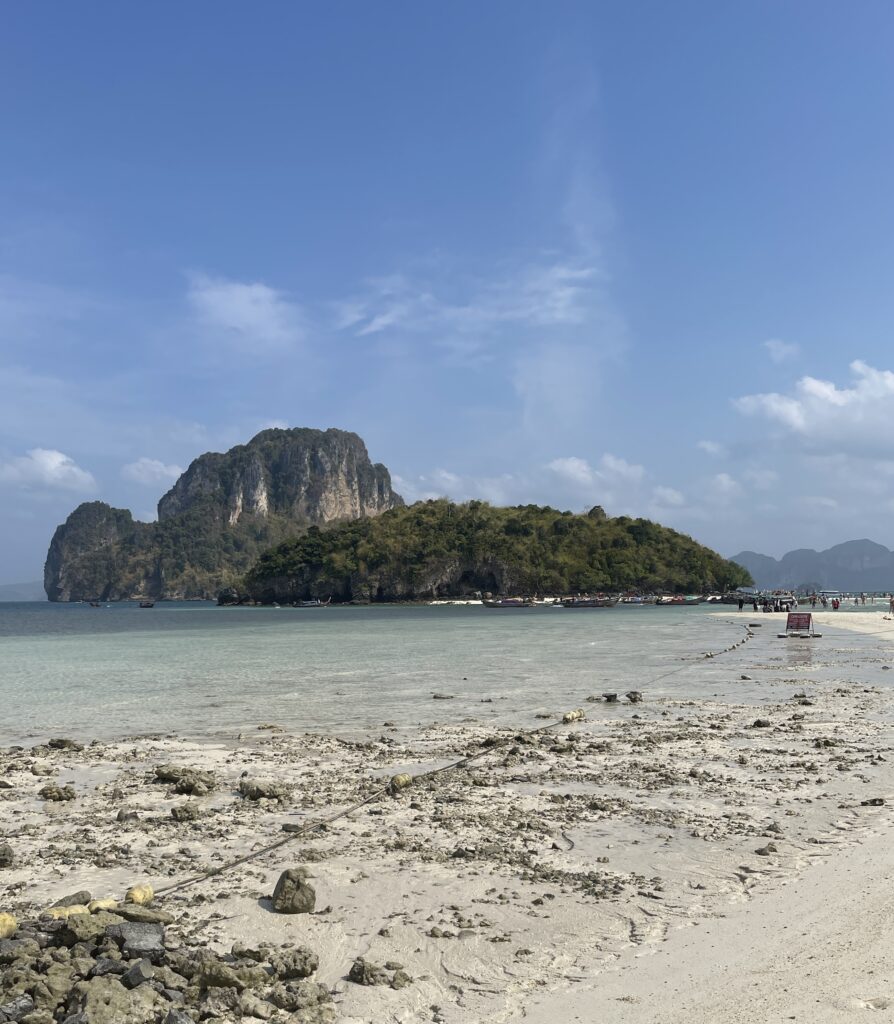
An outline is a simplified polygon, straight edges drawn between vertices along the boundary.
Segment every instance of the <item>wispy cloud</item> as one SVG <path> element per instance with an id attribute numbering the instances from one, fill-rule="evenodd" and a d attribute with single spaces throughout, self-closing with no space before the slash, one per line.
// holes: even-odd
<path id="1" fill-rule="evenodd" d="M 91 473 L 83 469 L 69 456 L 55 449 L 34 448 L 28 451 L 26 455 L 14 458 L 0 464 L 0 482 L 18 485 L 28 488 L 49 488 L 80 492 L 90 492 L 96 490 L 96 481 Z"/>
<path id="2" fill-rule="evenodd" d="M 796 343 L 788 342 L 778 339 L 767 339 L 762 344 L 763 348 L 767 351 L 772 362 L 776 364 L 780 364 L 793 359 L 799 355 L 800 351 L 800 346 Z"/>
<path id="3" fill-rule="evenodd" d="M 295 303 L 287 299 L 281 291 L 261 282 L 241 282 L 199 273 L 190 274 L 187 298 L 196 322 L 219 337 L 229 340 L 235 347 L 250 351 L 280 351 L 294 347 L 305 338 L 303 310 Z"/>
<path id="4" fill-rule="evenodd" d="M 124 465 L 121 470 L 121 476 L 129 481 L 145 485 L 155 485 L 174 481 L 184 472 L 180 466 L 173 464 L 166 464 L 159 460 L 146 457 L 142 457 L 135 461 Z"/>
<path id="5" fill-rule="evenodd" d="M 712 456 L 722 456 L 726 454 L 726 447 L 719 443 L 711 440 L 701 440 L 697 442 L 697 448 Z"/>

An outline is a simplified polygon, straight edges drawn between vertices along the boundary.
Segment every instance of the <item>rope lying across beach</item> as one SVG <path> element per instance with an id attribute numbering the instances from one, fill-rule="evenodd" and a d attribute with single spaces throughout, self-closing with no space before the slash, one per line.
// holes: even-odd
<path id="1" fill-rule="evenodd" d="M 564 713 L 560 719 L 538 727 L 518 731 L 504 738 L 494 738 L 480 750 L 442 766 L 413 775 L 405 774 L 393 776 L 387 783 L 372 793 L 349 806 L 288 833 L 276 841 L 217 867 L 208 869 L 175 883 L 155 890 L 155 895 L 166 895 L 222 874 L 274 851 L 303 836 L 309 835 L 359 810 L 365 806 L 400 791 L 414 783 L 437 776 L 442 773 L 467 767 L 481 758 L 517 741 L 519 736 L 533 736 L 555 728 L 581 721 L 584 717 L 583 711 L 578 709 Z M 651 686 L 691 667 L 692 662 L 688 662 L 650 679 L 639 685 Z M 699 661 L 733 651 L 754 634 L 745 626 L 746 635 L 743 639 L 717 652 L 708 652 L 699 657 Z"/>

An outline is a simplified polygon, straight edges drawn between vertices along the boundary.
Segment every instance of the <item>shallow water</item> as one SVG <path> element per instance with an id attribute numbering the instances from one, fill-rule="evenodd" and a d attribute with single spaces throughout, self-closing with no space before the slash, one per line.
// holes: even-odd
<path id="1" fill-rule="evenodd" d="M 766 687 L 737 678 L 737 668 L 767 648 L 767 674 L 783 679 L 811 669 L 826 675 L 843 672 L 842 657 L 825 664 L 823 649 L 793 642 L 770 651 L 767 642 L 784 620 L 716 604 L 682 608 L 648 606 L 590 610 L 491 610 L 480 607 L 219 608 L 205 603 L 160 603 L 150 610 L 127 604 L 104 606 L 0 603 L 0 743 L 32 741 L 56 734 L 103 739 L 150 732 L 174 732 L 186 736 L 228 735 L 270 721 L 294 730 L 352 733 L 394 722 L 398 726 L 476 720 L 529 725 L 534 713 L 566 710 L 603 691 L 647 690 L 651 697 L 767 699 Z M 765 639 L 711 662 L 700 656 L 740 640 L 749 621 L 764 621 Z M 877 640 L 847 633 L 847 644 L 865 654 Z M 717 610 L 730 612 L 723 621 L 707 614 Z M 432 700 L 435 693 L 450 695 L 451 700 Z"/>

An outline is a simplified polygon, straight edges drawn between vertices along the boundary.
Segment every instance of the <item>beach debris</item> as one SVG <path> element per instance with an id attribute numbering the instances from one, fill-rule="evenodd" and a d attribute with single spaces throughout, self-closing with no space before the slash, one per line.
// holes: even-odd
<path id="1" fill-rule="evenodd" d="M 18 925 L 17 919 L 11 914 L 7 913 L 0 913 L 0 939 L 7 939 L 12 937 L 17 931 Z"/>
<path id="2" fill-rule="evenodd" d="M 451 695 L 440 693 L 432 693 L 432 700 L 447 700 L 454 699 L 455 695 Z"/>
<path id="3" fill-rule="evenodd" d="M 0 844 L 0 868 L 9 868 L 13 866 L 15 862 L 15 858 L 13 848 L 8 844 Z"/>
<path id="4" fill-rule="evenodd" d="M 39 790 L 39 796 L 43 799 L 50 802 L 61 802 L 74 800 L 77 796 L 71 783 L 62 787 L 55 783 L 48 783 Z"/>
<path id="5" fill-rule="evenodd" d="M 567 724 L 570 723 L 583 720 L 585 716 L 583 709 L 578 708 L 564 713 L 562 717 L 562 722 Z"/>
<path id="6" fill-rule="evenodd" d="M 148 906 L 152 901 L 154 897 L 154 891 L 151 885 L 147 883 L 141 883 L 127 889 L 125 896 L 125 903 L 136 904 L 142 906 Z"/>
<path id="7" fill-rule="evenodd" d="M 87 906 L 82 904 L 72 904 L 59 907 L 52 907 L 44 911 L 41 916 L 50 919 L 62 921 L 66 921 L 73 916 L 84 915 L 89 915 L 90 912 Z"/>
<path id="8" fill-rule="evenodd" d="M 391 777 L 389 785 L 389 791 L 394 794 L 412 785 L 413 779 L 412 775 L 405 773 L 400 773 Z"/>
<path id="9" fill-rule="evenodd" d="M 272 897 L 272 907 L 278 913 L 296 914 L 305 913 L 312 913 L 315 907 L 316 894 L 314 888 L 306 881 L 311 875 L 305 867 L 297 867 L 285 870 L 277 882 Z"/>
<path id="10" fill-rule="evenodd" d="M 625 695 L 627 699 L 630 703 L 639 703 L 643 701 L 643 695 L 641 691 L 632 690 L 626 693 Z"/>
<path id="11" fill-rule="evenodd" d="M 239 784 L 239 791 L 242 796 L 251 800 L 267 799 L 285 802 L 291 798 L 292 786 L 270 780 L 260 780 L 242 779 Z"/>

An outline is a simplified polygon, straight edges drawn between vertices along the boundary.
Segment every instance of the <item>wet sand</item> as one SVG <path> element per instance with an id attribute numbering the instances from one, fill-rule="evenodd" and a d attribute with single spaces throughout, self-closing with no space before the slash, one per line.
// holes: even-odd
<path id="1" fill-rule="evenodd" d="M 174 942 L 225 952 L 235 943 L 299 943 L 319 954 L 318 980 L 333 990 L 337 1019 L 350 1022 L 670 1021 L 843 1020 L 894 1001 L 883 959 L 890 940 L 890 804 L 894 797 L 894 691 L 886 685 L 894 650 L 892 623 L 877 613 L 817 616 L 826 636 L 817 641 L 777 640 L 782 616 L 717 613 L 739 623 L 762 622 L 747 641 L 710 659 L 760 699 L 685 700 L 654 696 L 643 679 L 643 702 L 606 704 L 596 684 L 584 720 L 532 734 L 474 724 L 403 731 L 387 724 L 364 740 L 284 733 L 257 721 L 226 742 L 195 743 L 167 735 L 85 745 L 84 750 L 39 748 L 0 753 L 1 842 L 13 847 L 14 865 L 0 870 L 0 907 L 26 919 L 75 889 L 118 898 L 130 884 L 148 881 L 158 890 L 283 838 L 283 829 L 313 822 L 375 791 L 395 772 L 417 772 L 484 752 L 469 766 L 429 777 L 248 863 L 157 898 L 154 904 L 175 916 L 167 931 Z M 315 914 L 272 913 L 268 898 L 282 869 L 307 866 L 317 895 Z M 214 791 L 199 797 L 177 794 L 154 773 L 165 762 L 214 772 Z M 357 985 L 346 976 L 360 956 L 373 963 L 399 962 L 412 980 L 405 988 Z M 285 800 L 248 800 L 237 792 L 245 779 L 273 779 L 293 787 Z M 48 782 L 74 786 L 75 800 L 49 803 L 38 795 Z M 199 817 L 177 822 L 170 809 L 195 803 Z M 519 708 L 519 731 L 544 726 Z M 701 666 L 695 658 L 679 667 L 696 678 Z M 136 821 L 116 821 L 119 810 L 138 812 Z"/>

